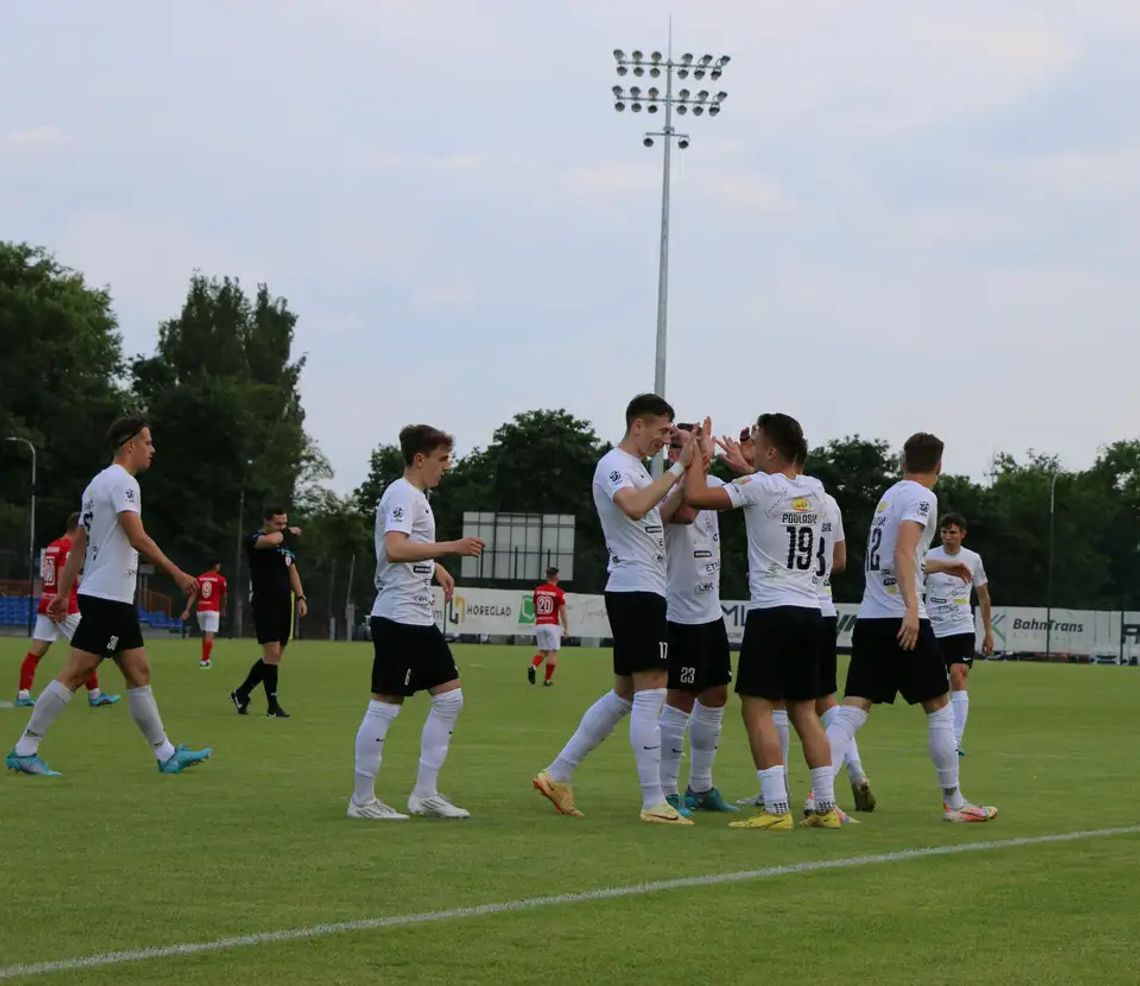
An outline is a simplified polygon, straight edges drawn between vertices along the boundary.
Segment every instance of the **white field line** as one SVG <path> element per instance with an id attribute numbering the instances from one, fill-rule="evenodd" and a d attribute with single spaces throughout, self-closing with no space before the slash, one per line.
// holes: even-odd
<path id="1" fill-rule="evenodd" d="M 215 939 L 210 941 L 109 952 L 82 957 L 0 967 L 0 980 L 224 951 L 263 944 L 317 939 L 337 934 L 393 928 L 517 912 L 555 906 L 580 904 L 689 888 L 696 888 L 765 879 L 781 876 L 876 865 L 1002 849 L 1140 834 L 1140 825 L 993 840 L 805 862 L 747 870 L 674 879 L 441 910 L 324 924 Z"/>

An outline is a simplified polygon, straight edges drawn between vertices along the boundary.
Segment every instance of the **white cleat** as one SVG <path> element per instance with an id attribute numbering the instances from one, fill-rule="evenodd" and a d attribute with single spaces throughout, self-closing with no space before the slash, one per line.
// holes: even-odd
<path id="1" fill-rule="evenodd" d="M 408 820 L 409 816 L 399 812 L 378 799 L 374 798 L 369 802 L 363 805 L 357 804 L 354 798 L 350 797 L 348 805 L 347 816 L 351 818 L 374 820 Z"/>
<path id="2" fill-rule="evenodd" d="M 419 797 L 413 793 L 409 797 L 407 805 L 410 815 L 427 816 L 450 819 L 464 819 L 470 817 L 470 812 L 449 802 L 446 798 L 438 793 L 428 797 Z"/>

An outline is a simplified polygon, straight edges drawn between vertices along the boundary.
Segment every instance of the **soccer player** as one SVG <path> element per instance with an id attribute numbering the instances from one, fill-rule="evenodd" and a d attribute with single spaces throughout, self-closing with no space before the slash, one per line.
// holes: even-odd
<path id="1" fill-rule="evenodd" d="M 370 620 L 374 653 L 370 700 L 355 740 L 354 790 L 347 807 L 348 817 L 372 820 L 405 820 L 409 817 L 376 798 L 375 781 L 380 767 L 384 741 L 405 700 L 419 691 L 428 691 L 432 704 L 422 731 L 419 767 L 415 786 L 406 804 L 409 814 L 464 820 L 470 812 L 453 804 L 438 791 L 437 783 L 464 700 L 458 669 L 433 614 L 433 577 L 450 601 L 456 581 L 436 559 L 450 555 L 478 557 L 484 546 L 482 540 L 472 537 L 437 543 L 435 521 L 428 497 L 450 465 L 454 438 L 430 425 L 407 425 L 398 436 L 405 465 L 403 476 L 388 486 L 378 504 L 375 523 L 376 579 L 377 593 Z"/>
<path id="2" fill-rule="evenodd" d="M 702 509 L 744 508 L 748 542 L 750 600 L 739 662 L 736 690 L 741 697 L 743 717 L 764 801 L 762 809 L 749 819 L 730 823 L 731 827 L 783 832 L 793 827 L 781 743 L 772 714 L 782 702 L 799 737 L 811 774 L 815 810 L 800 823 L 807 827 L 837 829 L 843 824 L 835 804 L 829 742 L 814 708 L 819 692 L 819 666 L 823 628 L 815 567 L 825 516 L 824 490 L 818 480 L 798 474 L 796 463 L 804 443 L 802 428 L 794 418 L 782 413 L 760 414 L 751 436 L 753 462 L 758 471 L 723 486 L 709 486 L 703 467 L 704 456 L 695 456 L 685 478 L 685 502 Z M 706 420 L 701 436 L 711 436 L 711 424 Z"/>
<path id="3" fill-rule="evenodd" d="M 626 432 L 619 445 L 602 456 L 595 470 L 592 492 L 610 557 L 605 601 L 613 642 L 613 686 L 587 710 L 574 734 L 553 762 L 533 778 L 533 786 L 553 803 L 558 813 L 580 817 L 571 786 L 572 776 L 584 757 L 610 735 L 623 717 L 630 714 L 630 738 L 642 792 L 642 821 L 687 826 L 693 823 L 666 801 L 661 782 L 661 731 L 659 719 L 668 680 L 668 643 L 665 546 L 659 504 L 682 477 L 695 448 L 692 435 L 687 435 L 677 461 L 657 479 L 651 479 L 642 461 L 658 453 L 673 435 L 674 410 L 660 395 L 644 394 L 635 397 L 626 408 Z"/>
<path id="4" fill-rule="evenodd" d="M 838 766 L 851 739 L 866 720 L 873 704 L 892 704 L 899 691 L 910 705 L 920 703 L 927 717 L 929 749 L 943 797 L 943 817 L 950 822 L 985 822 L 997 817 L 997 808 L 970 804 L 959 787 L 959 766 L 945 662 L 925 611 L 922 595 L 922 574 L 947 573 L 968 584 L 974 572 L 961 560 L 927 558 L 936 522 L 938 501 L 933 491 L 941 472 L 944 443 L 932 434 L 915 433 L 904 443 L 903 478 L 885 492 L 876 507 L 869 533 L 865 566 L 866 586 L 853 634 L 853 646 L 843 702 L 828 728 L 833 763 Z"/>
<path id="5" fill-rule="evenodd" d="M 38 663 L 60 636 L 70 642 L 79 620 L 77 592 L 78 585 L 74 584 L 69 595 L 66 615 L 58 622 L 47 616 L 48 607 L 57 592 L 58 580 L 65 566 L 80 525 L 80 514 L 72 513 L 67 520 L 65 534 L 53 541 L 44 549 L 41 570 L 42 594 L 38 604 L 32 644 L 20 667 L 16 707 L 31 707 L 35 704 L 30 693 Z M 119 702 L 121 696 L 104 694 L 100 690 L 97 671 L 93 670 L 84 683 L 88 693 L 88 702 L 91 707 L 109 706 Z"/>
<path id="6" fill-rule="evenodd" d="M 278 701 L 279 666 L 292 632 L 294 604 L 299 618 L 305 618 L 309 609 L 295 561 L 295 549 L 302 532 L 298 526 L 289 527 L 287 508 L 273 504 L 263 511 L 263 527 L 244 538 L 251 576 L 251 607 L 258 642 L 262 649 L 262 657 L 255 661 L 243 683 L 229 694 L 239 715 L 247 715 L 252 692 L 258 684 L 263 684 L 268 702 L 267 715 L 272 718 L 291 718 Z"/>
<path id="7" fill-rule="evenodd" d="M 681 488 L 675 488 L 660 509 L 665 526 L 667 582 L 666 589 L 668 632 L 668 688 L 661 716 L 661 783 L 667 801 L 684 815 L 697 810 L 732 812 L 740 810 L 727 803 L 713 782 L 712 770 L 721 734 L 731 668 L 730 649 L 719 593 L 721 559 L 718 516 L 715 511 L 697 510 L 684 503 Z M 682 803 L 677 785 L 686 730 L 690 732 L 691 755 L 689 780 Z M 692 432 L 693 424 L 679 424 L 669 446 L 669 462 L 677 463 L 683 443 L 681 432 Z M 709 476 L 709 484 L 723 485 L 717 477 Z"/>
<path id="8" fill-rule="evenodd" d="M 219 629 L 221 617 L 224 613 L 227 594 L 227 580 L 221 574 L 221 561 L 215 561 L 209 570 L 198 576 L 195 591 L 188 597 L 185 609 L 181 615 L 183 621 L 189 620 L 190 608 L 196 604 L 198 625 L 202 633 L 202 646 L 199 668 L 207 669 L 211 667 L 211 658 L 215 637 Z"/>
<path id="9" fill-rule="evenodd" d="M 59 621 L 67 616 L 69 595 L 81 568 L 85 574 L 78 591 L 80 619 L 72 638 L 69 658 L 59 675 L 40 694 L 24 732 L 6 758 L 7 767 L 24 774 L 59 777 L 38 754 L 41 741 L 78 688 L 105 657 L 113 658 L 128 684 L 127 697 L 130 714 L 154 751 L 160 773 L 178 773 L 210 757 L 211 749 L 192 750 L 184 745 L 175 747 L 167 737 L 150 685 L 150 667 L 139 623 L 135 599 L 139 552 L 167 572 L 181 591 L 190 592 L 195 580 L 172 562 L 146 533 L 141 520 L 141 492 L 136 476 L 150 467 L 155 451 L 148 424 L 141 416 L 133 415 L 115 420 L 107 435 L 114 453 L 113 463 L 94 477 L 82 495 L 81 523 L 46 616 Z"/>
<path id="10" fill-rule="evenodd" d="M 559 570 L 552 566 L 547 569 L 545 582 L 534 589 L 533 600 L 535 612 L 535 631 L 537 651 L 527 670 L 528 681 L 533 686 L 536 682 L 536 670 L 545 660 L 544 687 L 551 687 L 562 637 L 569 634 L 567 610 L 564 591 L 558 586 Z"/>
<path id="11" fill-rule="evenodd" d="M 926 606 L 934 634 L 942 650 L 949 672 L 955 737 L 959 755 L 964 755 L 962 740 L 968 716 L 969 702 L 967 683 L 975 655 L 976 639 L 973 615 L 970 604 L 970 584 L 976 593 L 981 611 L 984 630 L 982 652 L 987 657 L 993 652 L 992 613 L 988 581 L 980 555 L 962 545 L 968 533 L 965 519 L 958 513 L 949 513 L 943 517 L 940 528 L 941 544 L 928 553 L 927 560 L 959 561 L 967 565 L 972 574 L 970 583 L 964 586 L 960 579 L 943 573 L 931 573 L 926 576 Z"/>

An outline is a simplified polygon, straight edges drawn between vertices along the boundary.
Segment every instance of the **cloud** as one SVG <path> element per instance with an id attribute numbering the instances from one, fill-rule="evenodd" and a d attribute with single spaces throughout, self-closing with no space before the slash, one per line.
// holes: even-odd
<path id="1" fill-rule="evenodd" d="M 37 149 L 59 145 L 65 141 L 65 135 L 61 128 L 52 124 L 47 124 L 24 129 L 12 131 L 3 138 L 2 143 L 10 148 L 19 149 Z"/>

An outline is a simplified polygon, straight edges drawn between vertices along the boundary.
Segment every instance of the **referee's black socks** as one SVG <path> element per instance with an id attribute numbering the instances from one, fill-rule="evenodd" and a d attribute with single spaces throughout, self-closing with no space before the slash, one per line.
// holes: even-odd
<path id="1" fill-rule="evenodd" d="M 238 694 L 247 700 L 255 687 L 265 679 L 266 673 L 270 666 L 266 664 L 259 658 L 253 664 L 245 680 L 237 689 Z M 276 669 L 274 668 L 274 677 L 276 680 Z"/>
<path id="2" fill-rule="evenodd" d="M 279 667 L 276 665 L 265 664 L 262 673 L 262 678 L 270 710 L 277 708 L 278 704 L 277 696 Z"/>

